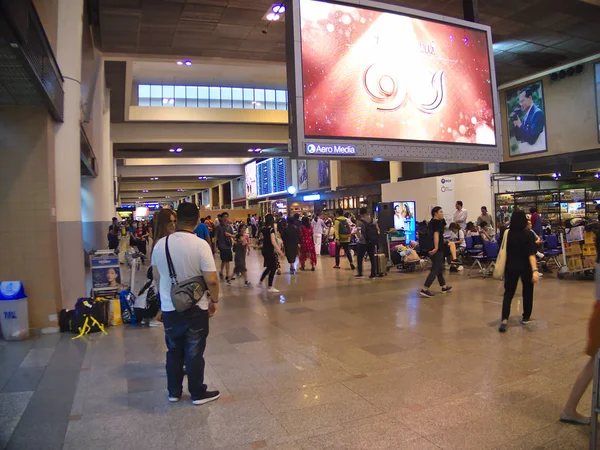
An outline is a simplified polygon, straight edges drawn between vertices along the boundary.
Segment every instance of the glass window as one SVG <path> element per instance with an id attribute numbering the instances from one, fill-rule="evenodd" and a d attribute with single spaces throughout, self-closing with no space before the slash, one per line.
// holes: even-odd
<path id="1" fill-rule="evenodd" d="M 221 87 L 221 108 L 232 108 L 232 89 L 228 87 Z"/>
<path id="2" fill-rule="evenodd" d="M 198 107 L 203 108 L 208 108 L 209 106 L 209 91 L 208 87 L 203 86 L 199 86 L 201 87 L 198 87 Z"/>
<path id="3" fill-rule="evenodd" d="M 151 92 L 150 96 L 151 100 L 151 106 L 161 106 L 163 105 L 162 98 L 162 86 L 160 85 L 152 85 L 151 88 Z"/>
<path id="4" fill-rule="evenodd" d="M 184 86 L 175 86 L 175 102 L 174 106 L 179 107 L 185 107 L 186 105 L 186 87 Z"/>
<path id="5" fill-rule="evenodd" d="M 186 89 L 186 106 L 189 107 L 198 107 L 198 87 L 194 86 L 187 86 Z"/>
<path id="6" fill-rule="evenodd" d="M 139 85 L 138 88 L 138 106 L 150 106 L 150 85 Z"/>
<path id="7" fill-rule="evenodd" d="M 163 85 L 162 94 L 163 95 L 162 102 L 163 106 L 169 107 L 173 107 L 174 105 L 175 99 L 174 90 L 174 86 L 170 85 Z"/>
<path id="8" fill-rule="evenodd" d="M 221 102 L 220 103 L 221 97 L 221 91 L 219 87 L 210 87 L 209 90 L 209 96 L 210 100 L 209 107 L 212 108 L 220 108 Z"/>
<path id="9" fill-rule="evenodd" d="M 243 90 L 244 104 L 244 109 L 254 109 L 254 103 L 253 105 L 254 99 L 254 89 L 248 88 L 244 88 Z"/>
<path id="10" fill-rule="evenodd" d="M 278 90 L 276 91 L 276 95 L 277 109 L 280 110 L 287 110 L 287 92 L 284 90 Z"/>
<path id="11" fill-rule="evenodd" d="M 240 88 L 232 88 L 233 108 L 242 109 L 243 107 L 243 90 Z"/>
<path id="12" fill-rule="evenodd" d="M 255 95 L 254 101 L 254 105 L 255 109 L 265 109 L 265 90 L 263 89 L 255 89 L 254 92 L 254 97 Z"/>
<path id="13" fill-rule="evenodd" d="M 268 90 L 265 90 L 266 104 L 266 109 L 273 110 L 277 109 L 276 108 L 276 99 L 275 90 L 270 89 L 266 89 Z"/>

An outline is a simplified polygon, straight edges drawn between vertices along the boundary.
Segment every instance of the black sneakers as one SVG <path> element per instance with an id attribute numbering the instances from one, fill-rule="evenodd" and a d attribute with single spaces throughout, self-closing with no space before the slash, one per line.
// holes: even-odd
<path id="1" fill-rule="evenodd" d="M 420 296 L 422 297 L 429 298 L 434 297 L 434 294 L 432 293 L 428 290 L 422 289 L 420 292 Z"/>
<path id="2" fill-rule="evenodd" d="M 206 391 L 202 397 L 197 399 L 193 399 L 192 401 L 193 405 L 199 406 L 217 400 L 220 396 L 220 392 L 218 391 Z"/>
<path id="3" fill-rule="evenodd" d="M 452 288 L 451 286 L 447 286 L 443 288 L 442 289 L 441 291 L 443 295 L 444 294 L 451 292 Z"/>

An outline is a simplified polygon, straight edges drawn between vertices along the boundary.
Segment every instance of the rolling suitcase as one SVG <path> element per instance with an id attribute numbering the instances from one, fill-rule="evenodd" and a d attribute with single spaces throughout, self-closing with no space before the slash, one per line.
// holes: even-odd
<path id="1" fill-rule="evenodd" d="M 382 253 L 376 253 L 375 256 L 376 269 L 375 272 L 378 277 L 382 277 L 387 274 L 387 262 L 386 255 Z"/>
<path id="2" fill-rule="evenodd" d="M 331 242 L 328 244 L 328 248 L 329 256 L 334 257 L 335 257 L 336 253 L 336 242 Z"/>

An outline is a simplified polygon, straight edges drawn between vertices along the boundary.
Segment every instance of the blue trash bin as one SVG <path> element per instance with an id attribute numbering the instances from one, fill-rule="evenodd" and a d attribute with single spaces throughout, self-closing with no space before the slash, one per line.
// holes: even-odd
<path id="1" fill-rule="evenodd" d="M 7 281 L 5 282 L 0 282 L 0 323 L 2 330 L 2 334 L 5 340 L 21 340 L 29 338 L 28 304 L 22 282 L 18 281 Z"/>

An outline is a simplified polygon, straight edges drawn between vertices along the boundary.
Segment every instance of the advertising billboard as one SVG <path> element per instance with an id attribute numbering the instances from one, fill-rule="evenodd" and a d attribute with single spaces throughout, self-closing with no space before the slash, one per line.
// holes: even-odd
<path id="1" fill-rule="evenodd" d="M 298 160 L 298 191 L 308 190 L 308 173 L 307 160 Z"/>
<path id="2" fill-rule="evenodd" d="M 507 120 L 509 133 L 509 156 L 516 156 L 547 151 L 545 110 L 543 92 L 543 82 L 541 80 L 506 91 L 507 114 L 508 114 Z"/>
<path id="3" fill-rule="evenodd" d="M 290 85 L 291 98 L 290 121 L 291 136 L 300 157 L 380 157 L 392 159 L 396 157 L 493 161 L 501 159 L 499 124 L 495 76 L 491 62 L 491 31 L 487 26 L 369 1 L 338 3 L 312 0 L 293 0 L 293 67 Z"/>
<path id="4" fill-rule="evenodd" d="M 595 75 L 595 93 L 597 113 L 597 125 L 599 141 L 600 143 L 600 63 L 596 63 L 594 67 Z"/>
<path id="5" fill-rule="evenodd" d="M 256 162 L 252 161 L 245 166 L 245 177 L 246 195 L 246 199 L 255 199 L 257 196 L 257 191 L 256 168 Z"/>
<path id="6" fill-rule="evenodd" d="M 416 205 L 414 201 L 397 201 L 392 204 L 394 213 L 393 218 L 393 227 L 397 230 L 404 230 L 408 242 L 416 239 Z"/>

